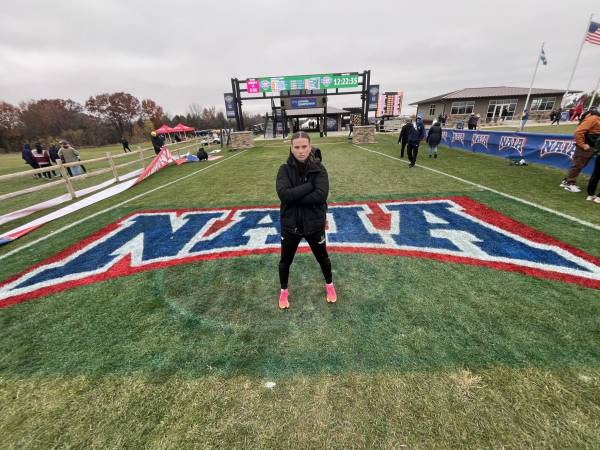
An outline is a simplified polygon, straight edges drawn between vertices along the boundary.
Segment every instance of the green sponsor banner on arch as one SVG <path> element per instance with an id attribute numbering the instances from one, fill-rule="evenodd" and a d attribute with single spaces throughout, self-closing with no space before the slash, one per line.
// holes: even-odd
<path id="1" fill-rule="evenodd" d="M 356 73 L 348 73 L 346 74 L 322 74 L 274 77 L 265 77 L 251 78 L 246 80 L 246 88 L 248 93 L 264 93 L 272 92 L 274 93 L 286 90 L 296 90 L 307 89 L 311 90 L 324 89 L 331 89 L 356 88 L 359 84 L 359 75 Z"/>

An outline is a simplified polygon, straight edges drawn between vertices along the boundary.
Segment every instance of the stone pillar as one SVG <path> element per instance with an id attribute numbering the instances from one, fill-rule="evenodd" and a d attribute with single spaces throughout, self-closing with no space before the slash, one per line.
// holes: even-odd
<path id="1" fill-rule="evenodd" d="M 253 148 L 253 137 L 252 132 L 248 131 L 241 132 L 231 132 L 231 149 L 236 150 L 249 148 Z"/>
<path id="2" fill-rule="evenodd" d="M 375 126 L 371 125 L 361 126 L 355 125 L 353 129 L 353 133 L 352 142 L 356 144 L 366 144 L 375 143 Z"/>

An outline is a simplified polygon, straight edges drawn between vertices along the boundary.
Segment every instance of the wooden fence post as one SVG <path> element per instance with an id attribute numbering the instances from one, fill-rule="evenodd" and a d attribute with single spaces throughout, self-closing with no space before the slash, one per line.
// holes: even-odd
<path id="1" fill-rule="evenodd" d="M 118 172 L 115 166 L 114 160 L 113 160 L 111 152 L 106 152 L 106 155 L 113 173 L 113 175 L 115 179 L 116 182 L 119 182 Z"/>
<path id="2" fill-rule="evenodd" d="M 144 152 L 143 150 L 139 150 L 139 154 L 142 168 L 143 171 L 145 169 L 145 165 L 143 152 Z"/>
<path id="3" fill-rule="evenodd" d="M 74 189 L 68 173 L 67 171 L 60 160 L 57 160 L 59 170 L 64 181 L 66 185 L 67 190 L 71 197 L 71 199 L 75 199 L 76 197 Z"/>

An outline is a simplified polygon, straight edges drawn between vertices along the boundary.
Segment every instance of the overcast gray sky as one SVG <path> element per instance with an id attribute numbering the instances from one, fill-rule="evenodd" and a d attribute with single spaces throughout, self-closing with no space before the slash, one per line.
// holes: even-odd
<path id="1" fill-rule="evenodd" d="M 505 0 L 497 2 L 458 0 L 411 2 L 381 0 L 370 2 L 327 0 L 222 2 L 123 0 L 52 0 L 3 0 L 0 14 L 0 99 L 15 104 L 25 100 L 47 98 L 71 98 L 82 103 L 91 95 L 107 92 L 126 91 L 140 98 L 153 98 L 171 114 L 186 112 L 190 104 L 223 106 L 223 93 L 230 90 L 230 78 L 372 70 L 372 83 L 379 83 L 384 91 L 404 90 L 406 104 L 445 92 L 467 87 L 508 85 L 528 87 L 541 42 L 545 40 L 548 65 L 540 68 L 534 87 L 565 88 L 590 15 L 600 22 L 600 3 L 596 0 L 528 1 Z M 600 45 L 585 44 L 572 89 L 592 90 L 600 76 Z M 358 98 L 342 96 L 330 101 L 335 106 L 359 106 Z M 263 112 L 270 106 L 265 102 L 245 102 L 249 110 Z"/>

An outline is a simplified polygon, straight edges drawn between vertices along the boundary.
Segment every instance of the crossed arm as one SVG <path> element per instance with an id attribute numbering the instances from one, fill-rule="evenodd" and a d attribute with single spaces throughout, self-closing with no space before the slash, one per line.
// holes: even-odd
<path id="1" fill-rule="evenodd" d="M 307 182 L 295 187 L 291 186 L 291 181 L 288 177 L 284 167 L 281 167 L 277 176 L 276 188 L 278 196 L 282 202 L 288 204 L 311 205 L 322 204 L 327 201 L 329 186 L 327 173 L 324 166 L 313 182 Z"/>

